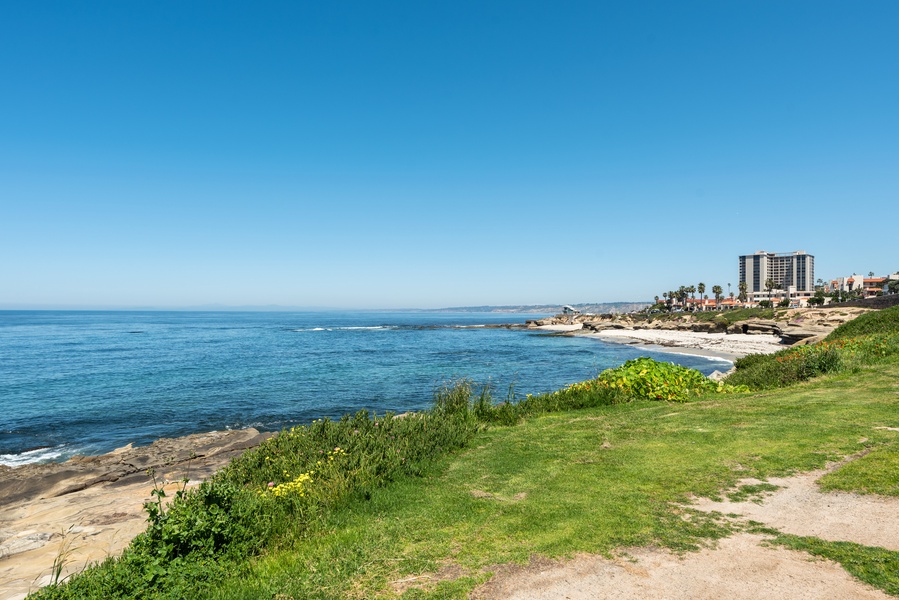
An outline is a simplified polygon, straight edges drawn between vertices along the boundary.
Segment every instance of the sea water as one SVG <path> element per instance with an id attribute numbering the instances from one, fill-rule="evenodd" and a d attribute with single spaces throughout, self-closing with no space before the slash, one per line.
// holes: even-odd
<path id="1" fill-rule="evenodd" d="M 656 353 L 627 345 L 608 343 L 592 338 L 555 336 L 533 331 L 483 327 L 490 324 L 523 323 L 526 318 L 547 316 L 500 313 L 392 312 L 188 312 L 0 311 L 0 464 L 12 465 L 65 459 L 75 454 L 100 454 L 128 444 L 145 445 L 156 439 L 215 430 L 255 427 L 261 430 L 277 430 L 323 417 L 334 418 L 360 410 L 405 412 L 429 408 L 436 388 L 463 377 L 491 387 L 495 398 L 505 399 L 511 390 L 517 397 L 555 390 L 641 355 L 682 364 L 704 371 L 726 370 L 730 363 L 696 356 Z"/>

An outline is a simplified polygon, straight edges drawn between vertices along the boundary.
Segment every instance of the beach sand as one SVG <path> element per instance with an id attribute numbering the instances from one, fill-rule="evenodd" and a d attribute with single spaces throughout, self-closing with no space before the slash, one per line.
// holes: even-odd
<path id="1" fill-rule="evenodd" d="M 738 358 L 751 354 L 769 354 L 788 347 L 775 335 L 730 334 L 720 333 L 707 333 L 673 330 L 646 330 L 611 329 L 583 335 L 589 337 L 594 337 L 605 341 L 632 344 L 656 351 L 691 354 L 721 358 L 732 362 Z"/>

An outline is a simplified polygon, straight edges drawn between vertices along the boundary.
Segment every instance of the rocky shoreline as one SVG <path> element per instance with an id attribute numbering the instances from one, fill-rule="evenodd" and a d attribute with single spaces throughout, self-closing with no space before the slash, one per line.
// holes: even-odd
<path id="1" fill-rule="evenodd" d="M 838 326 L 870 310 L 856 307 L 837 307 L 839 308 L 789 309 L 775 312 L 775 319 L 752 318 L 729 323 L 726 313 L 718 313 L 711 319 L 688 313 L 674 313 L 659 315 L 631 314 L 614 314 L 594 315 L 590 314 L 558 315 L 544 319 L 528 320 L 523 328 L 561 332 L 570 335 L 585 335 L 619 330 L 628 331 L 673 331 L 712 334 L 777 336 L 783 345 L 808 344 L 820 341 Z"/>
<path id="2" fill-rule="evenodd" d="M 63 574 L 80 571 L 85 565 L 119 553 L 147 525 L 142 503 L 152 499 L 153 480 L 147 473 L 152 469 L 170 497 L 184 478 L 188 479 L 188 487 L 199 484 L 242 452 L 259 444 L 273 434 L 251 429 L 196 434 L 178 438 L 162 439 L 142 448 L 128 446 L 100 456 L 76 457 L 62 463 L 33 464 L 16 467 L 0 467 L 0 600 L 20 600 L 30 591 L 50 583 L 50 567 L 64 545 L 71 550 Z"/>

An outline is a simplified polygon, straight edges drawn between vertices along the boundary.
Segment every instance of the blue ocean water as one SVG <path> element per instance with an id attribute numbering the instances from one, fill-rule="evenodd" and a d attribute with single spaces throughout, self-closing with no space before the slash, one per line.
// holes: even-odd
<path id="1" fill-rule="evenodd" d="M 140 446 L 162 437 L 249 426 L 272 430 L 365 409 L 378 412 L 416 410 L 430 407 L 435 387 L 462 376 L 493 387 L 495 397 L 505 397 L 511 385 L 517 395 L 551 391 L 643 354 L 710 372 L 731 366 L 727 362 L 685 355 L 662 354 L 587 338 L 551 336 L 536 332 L 481 327 L 486 324 L 519 323 L 536 315 L 489 313 L 397 312 L 178 312 L 0 311 L 0 464 L 13 465 L 50 460 L 62 460 L 76 454 L 99 454 L 132 443 Z"/>

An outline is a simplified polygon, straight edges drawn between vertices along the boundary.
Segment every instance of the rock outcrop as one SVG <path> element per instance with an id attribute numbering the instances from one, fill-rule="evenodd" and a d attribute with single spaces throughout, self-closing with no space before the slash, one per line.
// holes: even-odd
<path id="1" fill-rule="evenodd" d="M 51 583 L 51 566 L 63 548 L 68 548 L 62 576 L 77 572 L 86 565 L 119 553 L 133 537 L 146 528 L 146 514 L 143 509 L 144 502 L 151 500 L 154 483 L 147 473 L 148 468 L 155 471 L 158 485 L 163 487 L 170 499 L 183 484 L 182 479 L 189 478 L 188 487 L 195 485 L 247 449 L 255 446 L 271 435 L 251 429 L 190 435 L 180 438 L 158 440 L 149 446 L 134 448 L 129 446 L 101 456 L 75 457 L 65 462 L 0 469 L 0 600 L 22 599 L 31 590 Z"/>

